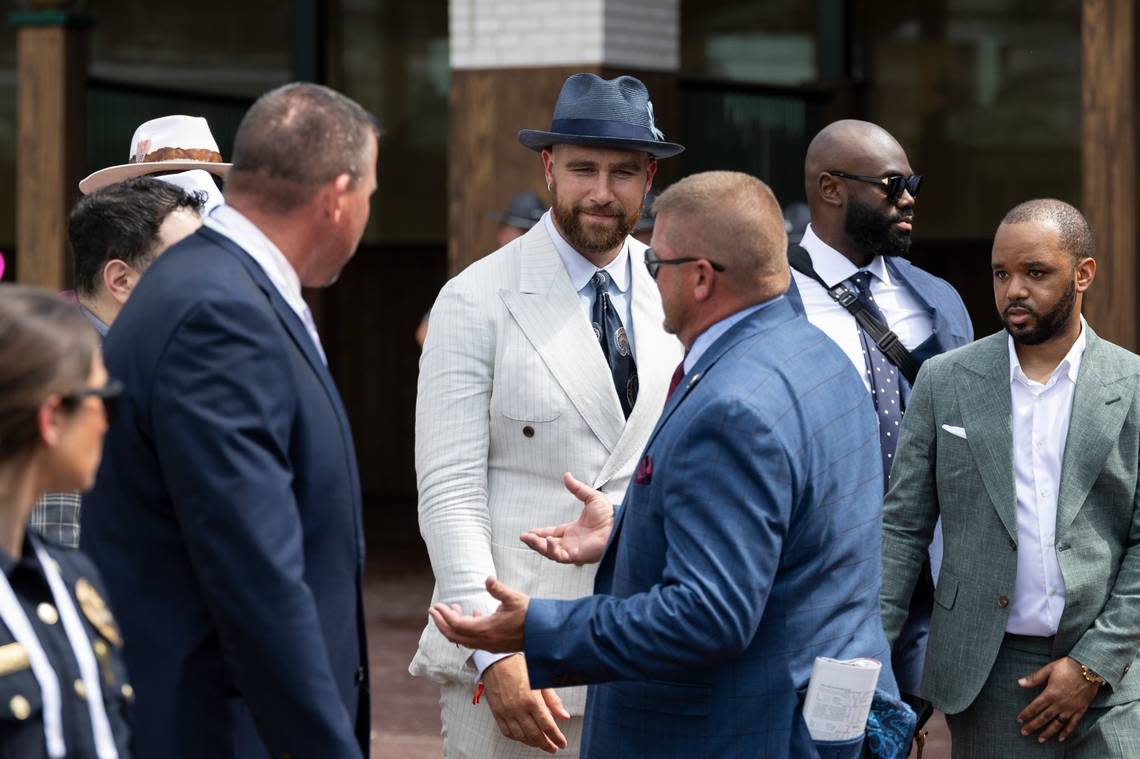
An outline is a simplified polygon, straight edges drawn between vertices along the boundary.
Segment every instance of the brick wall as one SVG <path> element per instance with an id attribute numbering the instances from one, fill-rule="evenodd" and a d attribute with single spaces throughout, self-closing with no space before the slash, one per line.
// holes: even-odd
<path id="1" fill-rule="evenodd" d="M 675 71 L 679 66 L 679 0 L 449 0 L 449 29 L 451 68 L 456 69 L 486 69 L 540 66 L 596 66 L 627 67 L 645 70 Z"/>

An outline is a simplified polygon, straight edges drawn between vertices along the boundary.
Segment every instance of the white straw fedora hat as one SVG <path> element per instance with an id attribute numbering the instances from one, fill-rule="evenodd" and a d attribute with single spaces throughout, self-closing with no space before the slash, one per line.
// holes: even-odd
<path id="1" fill-rule="evenodd" d="M 108 167 L 92 173 L 79 183 L 80 192 L 87 194 L 102 187 L 134 177 L 163 172 L 171 172 L 201 169 L 224 178 L 232 164 L 223 162 L 216 142 L 204 118 L 182 115 L 171 115 L 147 121 L 137 128 L 132 138 L 128 163 Z"/>

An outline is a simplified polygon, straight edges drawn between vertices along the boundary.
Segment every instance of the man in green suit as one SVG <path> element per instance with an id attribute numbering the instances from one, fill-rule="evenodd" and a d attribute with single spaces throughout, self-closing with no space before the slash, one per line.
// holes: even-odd
<path id="1" fill-rule="evenodd" d="M 1004 331 L 927 361 L 918 376 L 904 421 L 884 510 L 882 616 L 889 641 L 897 638 L 937 518 L 942 516 L 945 550 L 936 592 L 921 694 L 948 715 L 954 757 L 1140 757 L 1140 679 L 1131 669 L 1140 647 L 1140 513 L 1136 479 L 1140 462 L 1140 357 L 1098 337 L 1080 315 L 1082 300 L 1095 276 L 1092 235 L 1080 211 L 1057 200 L 1034 200 L 1013 208 L 998 227 L 992 250 L 993 287 Z"/>

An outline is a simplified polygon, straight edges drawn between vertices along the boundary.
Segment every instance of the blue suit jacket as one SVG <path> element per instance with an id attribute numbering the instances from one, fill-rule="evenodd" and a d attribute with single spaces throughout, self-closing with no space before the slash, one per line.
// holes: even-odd
<path id="1" fill-rule="evenodd" d="M 360 588 L 363 553 L 359 480 L 348 422 L 333 381 L 300 321 L 245 251 L 205 227 L 161 256 L 141 280 L 107 337 L 104 348 L 107 367 L 126 387 L 118 423 L 110 428 L 96 485 L 82 512 L 82 545 L 101 568 L 123 630 L 127 663 L 136 685 L 135 755 L 150 757 L 233 757 L 282 756 L 360 757 L 368 739 L 367 670 Z"/>
<path id="2" fill-rule="evenodd" d="M 815 657 L 875 657 L 884 663 L 879 688 L 896 693 L 878 610 L 882 484 L 876 423 L 859 376 L 839 348 L 780 297 L 738 323 L 710 347 L 667 403 L 620 511 L 596 580 L 596 595 L 572 601 L 532 600 L 526 620 L 526 657 L 533 687 L 597 683 L 590 688 L 585 719 L 583 757 L 816 757 L 799 710 Z M 838 755 L 858 757 L 860 738 Z"/>

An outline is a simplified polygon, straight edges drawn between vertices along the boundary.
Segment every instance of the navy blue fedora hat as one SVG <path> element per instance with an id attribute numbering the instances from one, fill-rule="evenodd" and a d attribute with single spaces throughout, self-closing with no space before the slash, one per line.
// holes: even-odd
<path id="1" fill-rule="evenodd" d="M 664 141 L 664 136 L 654 123 L 653 107 L 644 83 L 631 76 L 621 76 L 609 81 L 589 72 L 571 75 L 564 83 L 555 106 L 550 131 L 523 129 L 518 132 L 519 143 L 533 150 L 542 150 L 556 144 L 568 144 L 592 147 L 638 150 L 647 152 L 655 158 L 665 158 L 682 153 L 684 146 Z"/>

